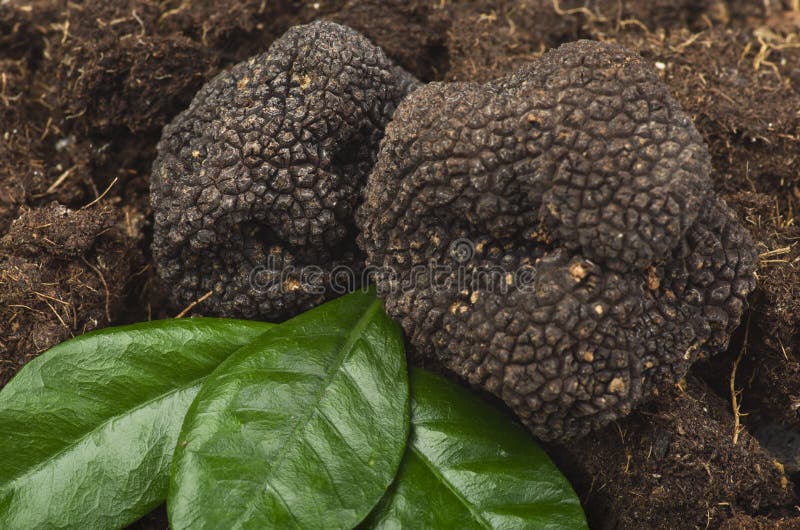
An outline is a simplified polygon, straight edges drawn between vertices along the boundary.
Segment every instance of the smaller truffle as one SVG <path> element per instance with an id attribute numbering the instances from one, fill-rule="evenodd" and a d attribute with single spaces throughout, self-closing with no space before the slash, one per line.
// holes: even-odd
<path id="1" fill-rule="evenodd" d="M 711 192 L 709 155 L 701 137 L 655 73 L 641 57 L 613 44 L 578 40 L 550 52 L 512 75 L 489 83 L 430 83 L 402 101 L 386 131 L 358 216 L 362 245 L 389 313 L 400 322 L 412 344 L 466 380 L 502 398 L 537 436 L 548 441 L 579 436 L 626 415 L 658 385 L 681 377 L 696 359 L 725 347 L 755 285 L 756 253 L 751 239 L 727 206 Z"/>
<path id="2" fill-rule="evenodd" d="M 380 138 L 399 101 L 419 83 L 385 56 L 382 51 L 352 29 L 324 21 L 291 28 L 264 53 L 224 71 L 201 88 L 188 109 L 178 115 L 163 131 L 151 177 L 151 200 L 155 214 L 153 253 L 159 276 L 169 285 L 175 306 L 185 306 L 210 291 L 212 295 L 202 308 L 207 314 L 284 319 L 320 303 L 332 293 L 337 267 L 342 266 L 350 282 L 363 263 L 355 242 L 354 213 L 365 180 L 374 163 Z"/>

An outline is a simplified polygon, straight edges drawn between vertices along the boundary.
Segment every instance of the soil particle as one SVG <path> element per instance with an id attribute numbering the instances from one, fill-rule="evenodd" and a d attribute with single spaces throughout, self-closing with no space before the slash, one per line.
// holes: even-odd
<path id="1" fill-rule="evenodd" d="M 769 423 L 759 427 L 751 428 L 754 435 L 765 449 L 776 457 L 784 466 L 787 473 L 794 475 L 800 472 L 800 431 L 796 431 L 775 423 Z"/>
<path id="2" fill-rule="evenodd" d="M 561 42 L 568 42 L 586 35 L 581 32 L 583 15 L 560 15 L 555 11 L 551 0 L 535 0 L 528 2 L 494 2 L 490 0 L 448 4 L 445 17 L 449 20 L 445 44 L 450 64 L 444 79 L 451 81 L 485 81 L 511 73 L 521 65 L 543 54 L 546 49 L 557 46 Z"/>
<path id="3" fill-rule="evenodd" d="M 757 26 L 768 22 L 770 26 L 780 25 L 781 23 L 790 22 L 793 17 L 797 15 L 796 1 L 792 0 L 766 0 L 762 1 L 742 0 L 730 0 L 726 2 L 718 2 L 724 5 L 727 12 L 729 12 L 731 21 L 745 27 L 752 26 Z"/>
<path id="4" fill-rule="evenodd" d="M 644 2 L 632 0 L 598 0 L 596 9 L 598 22 L 606 24 L 598 27 L 610 33 L 630 28 L 645 28 L 649 31 L 685 28 L 696 29 L 706 28 L 710 24 L 727 20 L 725 2 L 713 0 L 655 0 Z"/>
<path id="5" fill-rule="evenodd" d="M 800 159 L 800 96 L 796 80 L 800 74 L 800 49 L 794 40 L 798 35 L 783 35 L 761 26 L 751 30 L 713 29 L 695 33 L 685 29 L 672 32 L 668 35 L 631 31 L 619 34 L 613 39 L 641 53 L 644 58 L 655 65 L 674 96 L 691 117 L 708 144 L 715 170 L 714 176 L 716 188 L 728 192 L 747 190 L 773 194 L 779 198 L 782 208 L 794 213 L 800 191 L 800 178 L 796 169 Z"/>
<path id="6" fill-rule="evenodd" d="M 735 446 L 732 442 L 734 426 L 728 411 L 729 405 L 699 380 L 689 377 L 683 386 L 668 389 L 642 410 L 596 434 L 557 448 L 553 453 L 557 462 L 580 492 L 590 520 L 596 528 L 696 528 L 717 527 L 724 520 L 739 513 L 755 515 L 770 509 L 791 510 L 793 486 L 774 459 L 759 447 L 758 441 L 745 432 L 741 433 Z"/>
<path id="7" fill-rule="evenodd" d="M 669 29 L 707 27 L 715 22 L 728 21 L 727 8 L 724 2 L 712 0 L 660 0 L 652 1 L 610 0 L 534 0 L 523 2 L 482 0 L 474 2 L 455 2 L 446 4 L 444 18 L 450 22 L 445 47 L 449 55 L 450 67 L 445 79 L 463 81 L 483 81 L 505 75 L 515 70 L 522 64 L 543 54 L 545 50 L 561 43 L 583 38 L 606 40 L 618 34 Z"/>
<path id="8" fill-rule="evenodd" d="M 0 387 L 28 360 L 57 343 L 95 328 L 108 325 L 119 313 L 128 280 L 141 261 L 133 250 L 135 241 L 117 226 L 118 218 L 114 207 L 100 204 L 76 212 L 54 202 L 41 208 L 24 209 L 0 241 L 0 322 L 4 323 L 0 346 Z"/>
<path id="9" fill-rule="evenodd" d="M 351 0 L 344 5 L 340 11 L 331 16 L 332 20 L 357 30 L 383 49 L 386 54 L 411 73 L 423 81 L 441 79 L 448 67 L 444 37 L 447 21 L 441 16 L 442 12 L 434 3 L 424 0 L 378 0 L 356 1 Z"/>
<path id="10" fill-rule="evenodd" d="M 760 280 L 753 297 L 747 345 L 733 347 L 725 354 L 709 360 L 707 366 L 699 368 L 699 373 L 722 395 L 729 399 L 728 385 L 718 377 L 718 373 L 730 373 L 734 361 L 741 353 L 741 358 L 737 369 L 736 386 L 745 424 L 758 436 L 764 446 L 776 456 L 796 478 L 800 472 L 800 461 L 797 456 L 800 446 L 795 440 L 800 440 L 800 228 L 782 214 L 776 197 L 750 192 L 741 192 L 729 197 L 729 202 L 750 229 L 758 243 L 760 255 L 758 274 Z"/>
<path id="11" fill-rule="evenodd" d="M 800 226 L 796 225 L 794 219 L 787 217 L 780 208 L 781 197 L 744 191 L 727 197 L 728 202 L 744 221 L 757 242 L 760 260 L 757 272 L 760 280 L 753 301 L 754 321 L 763 332 L 768 347 L 785 357 L 791 354 L 796 358 L 800 357 Z"/>
<path id="12" fill-rule="evenodd" d="M 134 133 L 154 130 L 163 126 L 164 117 L 185 104 L 187 95 L 194 93 L 205 78 L 217 68 L 218 58 L 210 54 L 198 44 L 182 36 L 128 38 L 118 43 L 114 34 L 105 34 L 89 47 L 85 41 L 66 50 L 57 74 L 60 81 L 57 98 L 68 119 L 82 118 L 76 122 L 83 133 L 106 134 L 121 126 Z"/>
<path id="13" fill-rule="evenodd" d="M 741 514 L 728 519 L 720 526 L 720 530 L 795 530 L 800 529 L 800 522 L 795 518 L 771 518 L 763 516 L 752 516 Z"/>
<path id="14" fill-rule="evenodd" d="M 29 108 L 30 102 L 25 96 L 31 81 L 31 72 L 28 64 L 31 53 L 18 43 L 30 42 L 34 40 L 33 31 L 25 19 L 17 16 L 8 6 L 0 5 L 0 235 L 5 232 L 9 224 L 17 215 L 18 209 L 28 201 L 30 189 L 36 179 L 41 180 L 43 176 L 42 162 L 32 153 L 35 133 L 29 123 Z"/>
<path id="15" fill-rule="evenodd" d="M 746 410 L 755 411 L 759 414 L 753 421 L 759 420 L 770 422 L 774 421 L 791 429 L 800 437 L 800 362 L 794 354 L 783 355 L 774 349 L 762 346 L 761 348 L 753 352 L 752 358 L 742 365 L 741 380 L 744 388 L 742 394 L 745 398 Z M 800 466 L 800 460 L 796 465 Z"/>

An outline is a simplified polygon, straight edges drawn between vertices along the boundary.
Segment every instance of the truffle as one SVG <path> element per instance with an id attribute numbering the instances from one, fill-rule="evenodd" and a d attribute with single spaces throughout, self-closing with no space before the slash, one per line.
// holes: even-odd
<path id="1" fill-rule="evenodd" d="M 179 114 L 163 131 L 151 176 L 151 200 L 155 214 L 153 252 L 159 275 L 170 287 L 174 303 L 181 307 L 212 291 L 203 308 L 207 314 L 278 319 L 290 316 L 320 303 L 331 294 L 337 267 L 343 267 L 349 282 L 363 261 L 355 244 L 354 214 L 366 176 L 372 168 L 385 127 L 400 100 L 419 84 L 412 76 L 390 61 L 381 50 L 353 30 L 327 21 L 291 28 L 264 53 L 241 63 L 211 80 L 198 92 L 188 109 Z"/>
<path id="2" fill-rule="evenodd" d="M 487 83 L 430 83 L 403 100 L 387 129 L 358 214 L 359 240 L 389 313 L 401 323 L 411 343 L 423 354 L 434 356 L 455 373 L 503 399 L 537 436 L 548 441 L 580 436 L 630 412 L 655 386 L 681 377 L 696 359 L 725 347 L 755 285 L 756 255 L 750 237 L 721 199 L 711 192 L 709 155 L 699 133 L 642 58 L 617 45 L 582 40 L 559 47 L 510 76 Z"/>

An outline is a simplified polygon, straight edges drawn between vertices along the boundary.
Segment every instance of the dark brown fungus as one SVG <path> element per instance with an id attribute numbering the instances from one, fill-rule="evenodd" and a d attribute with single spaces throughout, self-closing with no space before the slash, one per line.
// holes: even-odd
<path id="1" fill-rule="evenodd" d="M 510 76 L 488 83 L 432 83 L 415 91 L 401 103 L 388 127 L 358 215 L 359 239 L 369 266 L 383 270 L 375 278 L 389 313 L 400 322 L 412 344 L 470 382 L 502 398 L 538 437 L 549 440 L 576 437 L 625 415 L 659 383 L 679 379 L 696 359 L 725 347 L 755 285 L 756 254 L 751 239 L 726 204 L 711 192 L 708 151 L 691 121 L 643 58 L 617 45 L 580 40 L 560 47 Z"/>
<path id="2" fill-rule="evenodd" d="M 358 272 L 363 261 L 355 244 L 354 212 L 365 180 L 374 163 L 383 130 L 400 100 L 417 85 L 417 80 L 389 60 L 382 51 L 354 30 L 325 21 L 292 28 L 266 51 L 216 76 L 199 91 L 190 106 L 165 127 L 152 173 L 151 200 L 155 213 L 153 252 L 158 272 L 169 288 L 176 306 L 183 306 L 212 292 L 202 309 L 208 314 L 284 319 L 318 304 L 332 293 L 328 286 L 331 273 L 339 265 Z"/>

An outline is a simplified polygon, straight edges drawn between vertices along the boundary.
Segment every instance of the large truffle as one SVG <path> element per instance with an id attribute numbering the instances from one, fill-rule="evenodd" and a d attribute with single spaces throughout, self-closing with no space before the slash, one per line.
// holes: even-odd
<path id="1" fill-rule="evenodd" d="M 502 397 L 538 437 L 549 440 L 576 437 L 626 414 L 658 384 L 681 377 L 695 359 L 726 346 L 755 284 L 756 255 L 751 240 L 727 206 L 711 192 L 709 157 L 700 135 L 643 59 L 615 44 L 581 41 L 564 45 L 508 77 L 484 84 L 434 82 L 414 92 L 399 106 L 386 133 L 358 215 L 362 244 L 389 313 L 399 320 L 414 345 L 472 383 Z"/>
<path id="2" fill-rule="evenodd" d="M 316 305 L 333 292 L 331 276 L 341 265 L 349 282 L 362 261 L 356 248 L 353 218 L 363 184 L 374 163 L 383 130 L 400 100 L 418 84 L 411 75 L 393 64 L 382 52 L 354 30 L 327 21 L 291 28 L 263 54 L 250 59 L 215 77 L 199 91 L 189 107 L 164 129 L 151 177 L 151 199 L 155 214 L 153 253 L 159 274 L 170 287 L 175 305 L 185 305 L 212 291 L 203 308 L 205 313 L 231 316 L 284 318 Z"/>

